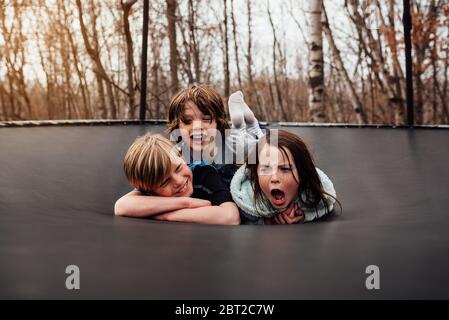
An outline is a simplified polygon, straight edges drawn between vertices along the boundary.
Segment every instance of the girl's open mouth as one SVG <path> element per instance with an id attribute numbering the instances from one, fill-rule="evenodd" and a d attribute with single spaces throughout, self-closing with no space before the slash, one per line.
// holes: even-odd
<path id="1" fill-rule="evenodd" d="M 272 204 L 278 206 L 280 206 L 284 204 L 285 202 L 285 194 L 282 190 L 278 189 L 272 189 L 271 192 L 272 200 Z"/>

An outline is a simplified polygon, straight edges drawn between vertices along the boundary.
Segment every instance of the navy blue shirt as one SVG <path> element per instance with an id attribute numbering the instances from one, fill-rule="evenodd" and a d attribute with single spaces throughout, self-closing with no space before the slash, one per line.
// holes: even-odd
<path id="1" fill-rule="evenodd" d="M 193 167 L 193 190 L 192 198 L 197 198 L 210 201 L 212 205 L 217 206 L 223 203 L 228 202 L 233 202 L 232 196 L 228 187 L 221 175 L 213 166 L 205 164 L 198 164 Z"/>

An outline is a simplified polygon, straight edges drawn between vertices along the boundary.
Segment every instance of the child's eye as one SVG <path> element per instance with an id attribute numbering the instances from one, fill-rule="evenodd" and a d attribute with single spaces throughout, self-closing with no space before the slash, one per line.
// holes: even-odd
<path id="1" fill-rule="evenodd" d="M 292 170 L 291 169 L 290 167 L 289 167 L 281 167 L 281 171 L 287 172 Z"/>
<path id="2" fill-rule="evenodd" d="M 258 172 L 261 175 L 271 175 L 274 171 L 272 167 L 266 166 L 261 166 L 263 167 L 259 167 Z"/>
<path id="3" fill-rule="evenodd" d="M 212 120 L 213 119 L 209 116 L 207 117 L 203 117 L 203 121 L 211 122 Z"/>
<path id="4" fill-rule="evenodd" d="M 183 122 L 185 124 L 191 124 L 192 120 L 189 118 L 181 118 L 181 122 Z"/>

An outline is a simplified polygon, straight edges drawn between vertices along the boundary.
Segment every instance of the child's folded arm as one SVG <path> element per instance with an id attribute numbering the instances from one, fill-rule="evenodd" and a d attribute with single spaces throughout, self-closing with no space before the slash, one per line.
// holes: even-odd
<path id="1" fill-rule="evenodd" d="M 172 212 L 165 213 L 157 215 L 154 218 L 158 220 L 168 221 L 185 222 L 209 224 L 232 225 L 240 225 L 240 215 L 237 206 L 232 202 L 225 202 L 218 206 L 201 207 L 197 208 L 176 210 Z"/>
<path id="2" fill-rule="evenodd" d="M 186 208 L 193 208 L 205 206 L 210 206 L 210 202 L 206 200 L 184 197 L 171 197 L 149 196 L 143 195 L 138 191 L 133 191 L 118 199 L 115 204 L 114 211 L 115 215 L 140 218 L 149 217 L 163 213 Z"/>

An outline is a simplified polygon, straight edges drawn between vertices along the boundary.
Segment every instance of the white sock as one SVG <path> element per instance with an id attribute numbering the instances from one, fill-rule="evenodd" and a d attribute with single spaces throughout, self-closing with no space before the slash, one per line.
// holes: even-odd
<path id="1" fill-rule="evenodd" d="M 243 117 L 246 125 L 246 129 L 248 133 L 256 139 L 260 138 L 264 135 L 261 129 L 260 129 L 258 121 L 254 114 L 247 104 L 245 103 L 242 91 L 238 91 L 231 95 L 233 107 L 236 109 L 239 108 L 243 114 Z"/>
<path id="2" fill-rule="evenodd" d="M 231 132 L 226 142 L 228 147 L 233 153 L 238 163 L 241 163 L 244 159 L 246 153 L 256 144 L 258 139 L 264 135 L 254 114 L 245 102 L 241 91 L 238 91 L 230 95 L 228 103 L 231 121 L 232 123 Z"/>
<path id="3" fill-rule="evenodd" d="M 249 134 L 256 139 L 259 139 L 264 136 L 264 133 L 262 131 L 256 118 L 254 116 L 255 122 L 254 121 L 252 125 L 247 125 L 246 129 Z"/>
<path id="4" fill-rule="evenodd" d="M 245 124 L 244 119 L 244 112 L 243 114 L 244 109 L 242 108 L 241 101 L 243 101 L 243 94 L 240 92 L 242 91 L 238 91 L 234 93 L 229 97 L 228 104 L 229 110 L 232 127 L 238 129 L 242 128 Z"/>

